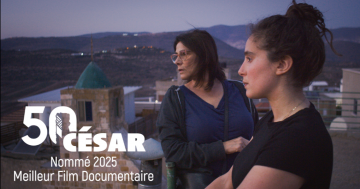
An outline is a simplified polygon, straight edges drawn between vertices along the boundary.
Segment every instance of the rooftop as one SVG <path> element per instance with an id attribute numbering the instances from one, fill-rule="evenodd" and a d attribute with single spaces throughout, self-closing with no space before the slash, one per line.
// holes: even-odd
<path id="1" fill-rule="evenodd" d="M 98 65 L 94 62 L 90 62 L 80 76 L 75 86 L 76 89 L 85 89 L 106 88 L 111 87 L 110 81 L 108 79 L 105 74 Z"/>
<path id="2" fill-rule="evenodd" d="M 348 71 L 360 74 L 360 68 L 344 68 L 341 70 Z"/>
<path id="3" fill-rule="evenodd" d="M 325 81 L 314 81 L 309 85 L 316 86 L 328 86 L 328 83 Z"/>
<path id="4" fill-rule="evenodd" d="M 20 102 L 52 102 L 59 103 L 61 102 L 60 97 L 60 91 L 67 88 L 72 88 L 72 86 L 68 86 L 66 87 L 65 87 L 57 89 L 43 93 L 42 93 L 32 96 L 24 98 L 17 100 Z"/>
<path id="5" fill-rule="evenodd" d="M 123 87 L 124 91 L 124 95 L 126 95 L 142 88 L 142 86 L 125 86 Z"/>

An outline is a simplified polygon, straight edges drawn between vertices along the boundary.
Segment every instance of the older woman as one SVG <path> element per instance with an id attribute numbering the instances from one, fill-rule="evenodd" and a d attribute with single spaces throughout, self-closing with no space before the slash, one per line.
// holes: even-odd
<path id="1" fill-rule="evenodd" d="M 246 97 L 244 87 L 242 83 L 237 81 L 229 81 L 225 79 L 225 75 L 219 64 L 217 51 L 214 39 L 206 31 L 196 30 L 177 36 L 174 45 L 175 54 L 171 56 L 172 61 L 178 68 L 181 79 L 187 81 L 183 86 L 172 86 L 167 92 L 163 99 L 157 122 L 162 146 L 165 156 L 167 162 L 175 162 L 177 171 L 176 174 L 180 178 L 182 188 L 204 188 L 209 184 L 217 177 L 229 170 L 236 156 L 247 144 L 253 133 L 254 125 L 258 119 L 256 110 L 251 100 Z"/>
<path id="2" fill-rule="evenodd" d="M 321 12 L 312 6 L 304 3 L 298 4 L 293 0 L 293 5 L 290 6 L 285 15 L 276 15 L 263 19 L 253 27 L 245 48 L 245 59 L 238 73 L 242 76 L 246 90 L 246 95 L 250 98 L 267 98 L 272 108 L 258 123 L 252 140 L 249 144 L 237 157 L 232 168 L 229 172 L 215 180 L 208 188 L 271 189 L 314 188 L 318 189 L 329 188 L 332 173 L 333 155 L 332 141 L 320 115 L 310 101 L 305 98 L 302 88 L 306 86 L 321 72 L 325 59 L 324 43 L 322 38 L 326 32 L 332 33 L 325 26 L 324 20 Z M 334 51 L 330 38 L 330 45 Z"/>

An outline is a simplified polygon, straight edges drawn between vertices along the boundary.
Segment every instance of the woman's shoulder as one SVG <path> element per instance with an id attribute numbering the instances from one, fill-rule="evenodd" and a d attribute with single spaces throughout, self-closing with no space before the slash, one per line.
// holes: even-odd
<path id="1" fill-rule="evenodd" d="M 168 87 L 167 93 L 166 91 L 165 96 L 174 95 L 175 94 L 181 90 L 181 86 L 173 85 L 169 88 Z"/>
<path id="2" fill-rule="evenodd" d="M 180 90 L 181 86 L 176 85 L 172 85 L 168 90 L 169 91 L 176 91 Z"/>
<path id="3" fill-rule="evenodd" d="M 172 104 L 176 102 L 176 101 L 180 101 L 181 98 L 179 97 L 183 96 L 183 95 L 182 91 L 181 91 L 179 86 L 173 85 L 166 91 L 166 92 L 162 99 L 162 104 L 170 104 L 168 103 Z"/>
<path id="4" fill-rule="evenodd" d="M 302 129 L 309 129 L 311 130 L 321 128 L 325 128 L 325 125 L 322 118 L 320 114 L 312 103 L 310 103 L 310 107 L 302 110 L 296 115 L 294 117 L 291 121 L 292 124 L 293 122 L 294 127 L 299 127 Z"/>
<path id="5" fill-rule="evenodd" d="M 310 146 L 320 146 L 327 145 L 331 146 L 332 142 L 331 143 L 331 138 L 323 121 L 321 116 L 314 107 L 310 107 L 303 110 L 298 115 L 293 117 L 293 118 L 286 121 L 288 123 L 283 125 L 284 127 L 276 132 L 281 138 L 285 138 L 290 144 L 292 140 L 295 143 L 302 141 L 302 144 L 297 145 L 302 145 L 306 144 Z"/>

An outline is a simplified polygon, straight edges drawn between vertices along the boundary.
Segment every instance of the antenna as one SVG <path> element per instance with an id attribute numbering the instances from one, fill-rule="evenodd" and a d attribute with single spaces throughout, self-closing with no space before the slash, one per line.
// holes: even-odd
<path id="1" fill-rule="evenodd" d="M 92 33 L 91 36 L 91 61 L 93 62 L 94 61 L 93 56 L 93 44 Z"/>

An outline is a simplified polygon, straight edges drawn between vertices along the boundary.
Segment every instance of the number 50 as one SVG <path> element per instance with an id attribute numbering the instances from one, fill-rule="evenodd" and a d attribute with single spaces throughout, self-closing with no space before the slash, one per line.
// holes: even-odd
<path id="1" fill-rule="evenodd" d="M 32 113 L 43 113 L 45 108 L 45 106 L 26 106 L 25 109 L 24 119 L 23 123 L 28 127 L 33 126 L 35 126 L 39 128 L 40 132 L 39 136 L 36 138 L 31 138 L 27 135 L 21 138 L 27 144 L 32 146 L 36 146 L 39 145 L 45 141 L 47 134 L 47 127 L 44 122 L 38 119 L 34 118 L 31 117 Z M 61 127 L 57 127 L 56 124 L 56 114 L 61 113 L 65 113 L 69 114 L 69 122 L 70 120 L 69 131 L 72 132 L 76 132 L 77 128 L 76 126 L 77 124 L 77 120 L 75 112 L 70 108 L 65 106 L 60 106 L 52 110 L 52 111 L 49 117 L 49 132 L 50 138 L 52 142 L 57 143 L 56 139 L 56 135 L 62 137 L 62 131 Z"/>

